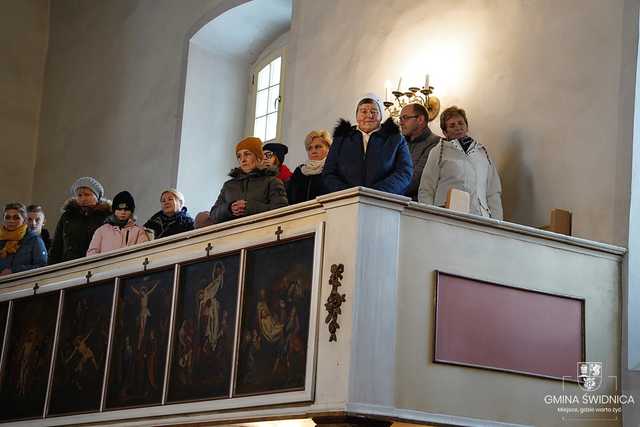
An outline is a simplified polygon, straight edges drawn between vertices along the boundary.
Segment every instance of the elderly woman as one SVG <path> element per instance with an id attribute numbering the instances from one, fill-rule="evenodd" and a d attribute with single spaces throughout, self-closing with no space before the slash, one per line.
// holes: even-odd
<path id="1" fill-rule="evenodd" d="M 152 216 L 144 225 L 145 228 L 151 229 L 154 233 L 154 238 L 161 238 L 192 230 L 194 229 L 194 220 L 187 214 L 187 209 L 184 205 L 184 197 L 182 193 L 177 190 L 172 188 L 168 188 L 163 191 L 160 198 L 161 210 Z"/>
<path id="2" fill-rule="evenodd" d="M 327 131 L 322 130 L 320 131 L 311 131 L 306 137 L 304 142 L 308 157 L 307 162 L 296 168 L 291 179 L 289 180 L 287 192 L 289 204 L 293 204 L 311 200 L 318 196 L 326 193 L 327 191 L 324 186 L 322 175 L 327 155 L 331 145 L 331 137 Z"/>
<path id="3" fill-rule="evenodd" d="M 103 186 L 95 179 L 91 177 L 81 177 L 73 184 L 70 191 L 73 196 L 63 205 L 63 212 L 58 222 L 49 256 L 49 263 L 52 264 L 84 257 L 96 229 L 100 227 L 111 213 L 111 203 L 103 198 L 104 192 Z"/>
<path id="4" fill-rule="evenodd" d="M 418 202 L 440 206 L 444 206 L 450 189 L 456 189 L 464 191 L 470 194 L 470 213 L 502 220 L 503 214 L 501 199 L 501 182 L 494 163 L 485 147 L 467 135 L 468 131 L 468 123 L 466 112 L 453 105 L 442 112 L 440 118 L 440 125 L 445 137 L 430 152 L 423 172 L 418 193 Z"/>
<path id="5" fill-rule="evenodd" d="M 236 147 L 236 155 L 239 166 L 230 172 L 231 179 L 224 183 L 217 200 L 210 212 L 210 216 L 215 223 L 217 223 L 282 207 L 288 205 L 284 184 L 275 176 L 276 172 L 272 169 L 262 167 L 263 158 L 262 143 L 259 138 L 249 137 L 239 142 Z"/>
<path id="6" fill-rule="evenodd" d="M 4 211 L 4 222 L 0 232 L 0 276 L 33 269 L 47 265 L 47 251 L 41 238 L 34 231 L 30 230 L 26 222 L 27 218 L 27 213 L 24 205 L 17 203 L 6 204 Z"/>
<path id="7" fill-rule="evenodd" d="M 356 186 L 363 186 L 386 192 L 403 195 L 411 180 L 413 169 L 411 158 L 407 144 L 398 127 L 391 118 L 382 123 L 383 109 L 381 100 L 375 94 L 368 94 L 356 104 L 356 118 L 357 126 L 353 126 L 348 121 L 341 119 L 334 131 L 333 140 L 323 171 L 324 182 L 328 192 L 333 192 Z"/>

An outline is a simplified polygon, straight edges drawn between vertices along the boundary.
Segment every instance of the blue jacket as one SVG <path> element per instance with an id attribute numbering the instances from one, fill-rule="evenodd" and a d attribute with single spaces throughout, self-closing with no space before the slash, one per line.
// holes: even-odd
<path id="1" fill-rule="evenodd" d="M 33 269 L 47 265 L 47 252 L 44 244 L 41 238 L 31 230 L 28 230 L 22 240 L 16 253 L 0 259 L 0 271 L 9 268 L 14 273 Z M 6 240 L 0 240 L 0 248 L 3 248 L 6 243 Z"/>
<path id="2" fill-rule="evenodd" d="M 362 186 L 395 194 L 404 195 L 405 191 L 410 183 L 413 172 L 413 165 L 406 141 L 400 132 L 398 127 L 390 117 L 382 125 L 380 129 L 372 134 L 368 143 L 366 153 L 364 151 L 362 133 L 347 121 L 341 119 L 335 129 L 332 144 L 324 166 L 323 175 L 325 186 L 329 192 L 339 191 L 356 186 Z"/>

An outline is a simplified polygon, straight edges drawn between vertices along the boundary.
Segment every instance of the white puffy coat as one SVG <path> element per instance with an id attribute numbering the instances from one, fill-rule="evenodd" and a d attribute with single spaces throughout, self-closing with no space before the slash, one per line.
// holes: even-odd
<path id="1" fill-rule="evenodd" d="M 418 202 L 444 207 L 449 189 L 454 188 L 470 193 L 470 213 L 502 220 L 503 214 L 501 199 L 501 182 L 494 163 L 491 159 L 486 148 L 473 140 L 466 154 L 457 139 L 449 141 L 441 139 L 439 143 L 431 150 L 422 175 L 418 193 Z"/>

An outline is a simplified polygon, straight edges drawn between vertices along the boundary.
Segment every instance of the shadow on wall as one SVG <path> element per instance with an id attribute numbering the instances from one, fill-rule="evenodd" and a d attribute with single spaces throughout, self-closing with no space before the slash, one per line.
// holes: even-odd
<path id="1" fill-rule="evenodd" d="M 503 157 L 504 166 L 500 167 L 503 190 L 502 196 L 504 216 L 505 220 L 521 224 L 535 226 L 535 209 L 533 209 L 536 203 L 531 169 L 527 165 L 524 158 L 523 151 L 524 138 L 519 130 L 514 130 L 508 138 L 509 142 Z"/>

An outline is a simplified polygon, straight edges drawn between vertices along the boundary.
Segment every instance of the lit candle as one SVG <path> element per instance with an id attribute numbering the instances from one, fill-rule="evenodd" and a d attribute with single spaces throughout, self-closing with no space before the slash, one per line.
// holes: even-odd
<path id="1" fill-rule="evenodd" d="M 389 80 L 385 80 L 385 101 L 388 101 L 388 91 L 391 86 L 391 82 Z"/>
<path id="2" fill-rule="evenodd" d="M 428 89 L 429 87 L 429 74 L 426 74 L 425 77 L 425 89 Z"/>
<path id="3" fill-rule="evenodd" d="M 402 83 L 402 77 L 400 77 L 399 80 L 398 84 L 397 91 L 400 91 L 401 81 Z"/>

